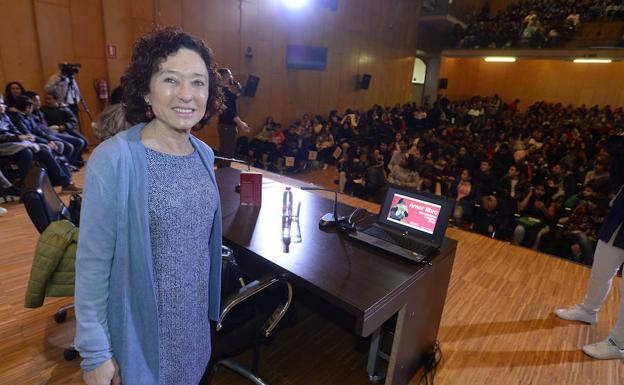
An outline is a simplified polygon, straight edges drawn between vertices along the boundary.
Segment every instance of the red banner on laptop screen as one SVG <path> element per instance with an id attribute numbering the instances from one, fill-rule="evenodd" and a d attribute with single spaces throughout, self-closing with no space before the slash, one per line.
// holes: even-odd
<path id="1" fill-rule="evenodd" d="M 391 204 L 387 219 L 393 222 L 402 224 L 414 229 L 420 231 L 430 234 L 433 234 L 440 211 L 441 206 L 399 194 L 395 194 Z"/>

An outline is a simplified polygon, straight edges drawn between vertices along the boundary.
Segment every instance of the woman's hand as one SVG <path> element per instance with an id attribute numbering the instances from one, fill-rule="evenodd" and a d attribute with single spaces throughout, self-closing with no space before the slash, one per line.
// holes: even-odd
<path id="1" fill-rule="evenodd" d="M 84 382 L 88 385 L 121 385 L 121 380 L 118 366 L 115 360 L 111 358 L 92 371 L 84 371 L 83 378 Z"/>
<path id="2" fill-rule="evenodd" d="M 33 135 L 29 134 L 21 134 L 23 135 L 18 135 L 18 138 L 22 141 L 29 141 L 34 142 L 35 139 Z"/>

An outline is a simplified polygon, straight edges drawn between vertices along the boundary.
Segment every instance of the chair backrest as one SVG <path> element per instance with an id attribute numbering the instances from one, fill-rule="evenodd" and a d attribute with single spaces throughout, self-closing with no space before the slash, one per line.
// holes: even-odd
<path id="1" fill-rule="evenodd" d="M 55 191 L 46 173 L 45 169 L 38 167 L 33 167 L 27 177 L 24 186 L 24 190 L 21 199 L 31 220 L 41 234 L 51 222 L 69 217 L 69 211 Z"/>

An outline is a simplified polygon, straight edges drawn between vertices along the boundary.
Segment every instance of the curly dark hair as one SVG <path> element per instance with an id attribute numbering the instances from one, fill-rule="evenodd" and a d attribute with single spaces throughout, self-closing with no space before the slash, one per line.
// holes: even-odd
<path id="1" fill-rule="evenodd" d="M 199 54 L 205 62 L 209 77 L 209 96 L 205 115 L 192 130 L 198 130 L 204 127 L 211 117 L 220 113 L 224 108 L 222 91 L 219 85 L 220 79 L 212 50 L 199 38 L 189 35 L 178 28 L 167 27 L 150 33 L 138 39 L 135 45 L 131 61 L 121 80 L 121 85 L 123 89 L 123 101 L 126 111 L 126 120 L 132 124 L 143 122 L 148 122 L 152 119 L 146 116 L 148 106 L 144 98 L 149 92 L 149 86 L 152 75 L 158 72 L 160 66 L 168 56 L 173 54 L 182 48 L 187 48 Z"/>
<path id="2" fill-rule="evenodd" d="M 10 107 L 13 107 L 14 101 L 15 103 L 15 98 L 12 94 L 11 92 L 11 88 L 13 85 L 17 85 L 21 90 L 22 94 L 26 91 L 24 87 L 21 83 L 16 81 L 12 81 L 7 84 L 5 88 L 5 100 L 6 104 Z"/>

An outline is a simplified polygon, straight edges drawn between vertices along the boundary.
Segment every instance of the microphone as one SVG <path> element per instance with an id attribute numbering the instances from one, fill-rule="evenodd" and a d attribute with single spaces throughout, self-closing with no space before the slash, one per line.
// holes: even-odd
<path id="1" fill-rule="evenodd" d="M 247 165 L 247 171 L 250 171 L 250 163 L 246 161 L 234 158 L 229 158 L 218 156 L 216 156 L 213 158 L 224 161 L 237 163 Z M 234 189 L 236 193 L 240 193 L 240 184 L 237 184 Z"/>
<path id="2" fill-rule="evenodd" d="M 237 163 L 247 165 L 247 171 L 250 171 L 250 163 L 246 161 L 234 158 L 229 158 L 218 156 L 216 156 L 213 158 L 224 161 Z"/>
<path id="3" fill-rule="evenodd" d="M 339 225 L 347 220 L 343 217 L 339 217 L 337 211 L 337 191 L 331 189 L 320 187 L 312 187 L 302 186 L 300 189 L 308 191 L 322 191 L 333 192 L 335 197 L 333 205 L 333 213 L 327 213 L 322 216 L 319 222 L 319 228 L 323 229 L 340 226 Z"/>

